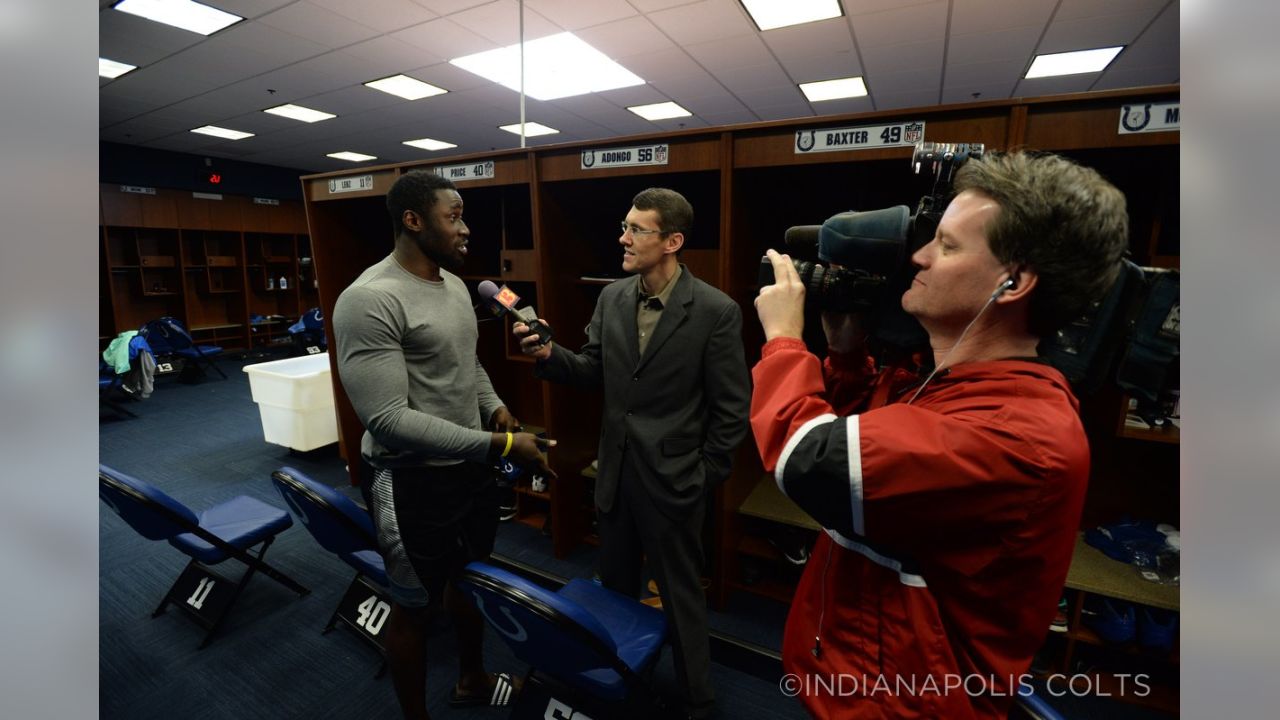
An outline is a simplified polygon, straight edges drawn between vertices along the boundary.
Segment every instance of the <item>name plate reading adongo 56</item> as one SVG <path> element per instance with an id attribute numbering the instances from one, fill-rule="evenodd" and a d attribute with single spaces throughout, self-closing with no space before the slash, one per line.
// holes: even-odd
<path id="1" fill-rule="evenodd" d="M 1180 102 L 1170 103 L 1153 103 L 1126 105 L 1121 108 L 1120 119 L 1118 134 L 1128 134 L 1180 130 Z"/>
<path id="2" fill-rule="evenodd" d="M 621 167 L 661 165 L 667 165 L 669 157 L 669 146 L 664 144 L 642 146 L 586 150 L 582 152 L 580 168 L 585 170 Z"/>
<path id="3" fill-rule="evenodd" d="M 493 160 L 479 163 L 464 164 L 434 167 L 433 171 L 438 175 L 456 182 L 481 179 L 493 179 L 495 175 L 495 168 Z"/>
<path id="4" fill-rule="evenodd" d="M 330 179 L 328 185 L 330 194 L 371 190 L 374 185 L 374 179 L 372 175 L 364 175 L 360 176 Z"/>
<path id="5" fill-rule="evenodd" d="M 911 121 L 886 125 L 876 125 L 806 130 L 797 131 L 795 135 L 794 152 L 798 154 L 855 150 L 890 147 L 910 147 L 924 139 L 925 121 Z"/>

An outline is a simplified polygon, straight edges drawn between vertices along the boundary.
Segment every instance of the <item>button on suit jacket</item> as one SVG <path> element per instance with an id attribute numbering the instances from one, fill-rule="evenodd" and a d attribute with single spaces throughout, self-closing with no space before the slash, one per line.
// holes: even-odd
<path id="1" fill-rule="evenodd" d="M 638 275 L 606 285 L 595 307 L 586 344 L 578 354 L 554 344 L 551 357 L 536 366 L 535 375 L 550 381 L 603 388 L 603 406 L 595 497 L 597 506 L 605 513 L 613 509 L 624 452 L 657 507 L 672 517 L 695 505 L 706 489 L 728 477 L 732 452 L 746 435 L 750 400 L 749 374 L 745 364 L 741 334 L 742 316 L 738 305 L 721 291 L 698 279 L 684 266 L 643 356 L 639 355 L 637 329 Z"/>

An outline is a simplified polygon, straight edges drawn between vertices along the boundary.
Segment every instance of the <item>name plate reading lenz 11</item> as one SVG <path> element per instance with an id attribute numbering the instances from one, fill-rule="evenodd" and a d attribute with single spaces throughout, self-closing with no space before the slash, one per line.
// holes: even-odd
<path id="1" fill-rule="evenodd" d="M 363 175 L 360 176 L 330 179 L 328 182 L 329 193 L 332 194 L 370 190 L 374 187 L 374 179 L 373 175 Z"/>
<path id="2" fill-rule="evenodd" d="M 911 121 L 884 125 L 874 125 L 807 130 L 800 130 L 795 132 L 794 153 L 801 154 L 906 146 L 912 146 L 924 139 L 925 129 L 925 121 Z"/>
<path id="3" fill-rule="evenodd" d="M 603 149 L 591 149 L 582 151 L 580 168 L 586 170 L 602 169 L 617 167 L 648 166 L 654 165 L 663 166 L 668 164 L 669 148 L 667 144 L 650 145 Z"/>

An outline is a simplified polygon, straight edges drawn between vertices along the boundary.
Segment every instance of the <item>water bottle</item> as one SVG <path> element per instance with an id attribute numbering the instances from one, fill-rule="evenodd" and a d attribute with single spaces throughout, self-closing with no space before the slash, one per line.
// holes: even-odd
<path id="1" fill-rule="evenodd" d="M 279 279 L 278 285 L 279 289 L 284 290 L 288 289 L 288 281 L 286 277 L 282 275 Z"/>

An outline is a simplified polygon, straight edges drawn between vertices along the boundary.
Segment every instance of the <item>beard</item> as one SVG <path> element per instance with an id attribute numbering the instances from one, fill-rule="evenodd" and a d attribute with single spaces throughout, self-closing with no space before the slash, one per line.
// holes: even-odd
<path id="1" fill-rule="evenodd" d="M 417 239 L 418 246 L 429 259 L 445 270 L 456 273 L 463 269 L 466 260 L 457 249 L 456 240 L 451 240 L 434 232 L 428 228 Z"/>

